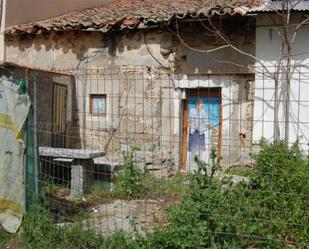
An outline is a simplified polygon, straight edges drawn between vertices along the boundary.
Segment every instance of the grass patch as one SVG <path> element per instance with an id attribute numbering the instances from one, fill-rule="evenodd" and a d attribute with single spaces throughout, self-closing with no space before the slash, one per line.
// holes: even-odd
<path id="1" fill-rule="evenodd" d="M 85 199 L 88 207 L 96 206 L 96 205 L 109 203 L 116 199 L 168 199 L 170 198 L 180 200 L 184 195 L 188 189 L 187 181 L 187 177 L 179 174 L 171 178 L 165 179 L 155 177 L 152 173 L 147 173 L 141 177 L 140 181 L 140 185 L 143 191 L 132 192 L 129 196 L 126 191 L 124 192 L 117 185 L 117 180 L 113 186 L 111 190 L 110 187 L 107 183 L 102 182 L 94 184 L 91 189 L 89 194 L 85 195 Z"/>
<path id="2" fill-rule="evenodd" d="M 85 199 L 87 204 L 87 206 L 92 207 L 101 204 L 106 204 L 111 202 L 118 197 L 116 196 L 112 190 L 111 191 L 110 183 L 102 182 L 97 182 L 92 185 L 92 186 L 89 193 L 85 195 Z"/>
<path id="3" fill-rule="evenodd" d="M 179 174 L 174 177 L 168 179 L 158 178 L 148 171 L 146 170 L 143 172 L 134 165 L 133 153 L 124 154 L 124 164 L 121 170 L 118 172 L 111 189 L 109 183 L 97 183 L 93 185 L 89 194 L 85 196 L 86 201 L 92 205 L 106 203 L 108 203 L 110 199 L 133 199 L 156 198 L 181 198 L 189 187 L 184 183 L 188 180 L 186 177 Z"/>
<path id="4" fill-rule="evenodd" d="M 131 249 L 138 248 L 136 242 L 123 232 L 119 231 L 109 237 L 106 237 L 90 229 L 83 229 L 77 225 L 59 227 L 55 224 L 51 215 L 47 209 L 36 207 L 31 209 L 25 218 L 22 226 L 20 248 L 27 249 L 101 249 L 109 248 L 112 249 Z"/>
<path id="5" fill-rule="evenodd" d="M 148 174 L 142 181 L 145 186 L 147 186 L 147 192 L 145 196 L 148 198 L 174 198 L 181 199 L 184 195 L 188 189 L 188 184 L 186 184 L 187 180 L 187 177 L 179 174 L 171 178 L 164 179 L 155 177 L 155 176 L 149 173 Z"/>
<path id="6" fill-rule="evenodd" d="M 24 249 L 23 244 L 20 238 L 21 237 L 16 234 L 12 234 L 8 233 L 5 231 L 0 227 L 0 249 Z"/>
<path id="7" fill-rule="evenodd" d="M 0 249 L 5 248 L 6 243 L 12 238 L 12 235 L 6 232 L 0 227 L 0 248 L 2 248 Z"/>

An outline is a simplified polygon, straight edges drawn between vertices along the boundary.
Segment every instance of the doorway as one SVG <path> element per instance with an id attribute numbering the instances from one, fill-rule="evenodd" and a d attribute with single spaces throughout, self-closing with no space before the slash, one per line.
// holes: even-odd
<path id="1" fill-rule="evenodd" d="M 52 138 L 52 147 L 60 148 L 64 148 L 65 146 L 66 124 L 66 116 L 67 90 L 67 86 L 59 84 L 54 84 L 53 91 L 53 111 Z"/>
<path id="2" fill-rule="evenodd" d="M 222 122 L 222 113 L 221 92 L 221 88 L 198 88 L 196 89 L 187 89 L 186 93 L 186 97 L 183 104 L 183 126 L 181 170 L 187 171 L 191 171 L 197 168 L 197 166 L 194 160 L 195 156 L 204 161 L 209 163 L 209 159 L 211 148 L 215 148 L 219 159 L 221 152 Z"/>

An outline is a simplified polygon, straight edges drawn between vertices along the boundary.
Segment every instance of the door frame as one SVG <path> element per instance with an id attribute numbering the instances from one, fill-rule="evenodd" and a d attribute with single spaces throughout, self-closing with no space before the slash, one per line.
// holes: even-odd
<path id="1" fill-rule="evenodd" d="M 57 86 L 64 87 L 65 89 L 65 95 L 64 106 L 65 114 L 64 121 L 65 119 L 64 126 L 64 131 L 63 138 L 64 136 L 63 146 L 65 149 L 66 145 L 66 138 L 65 140 L 67 129 L 67 101 L 68 87 L 67 85 L 53 82 L 53 86 L 52 101 L 52 131 L 51 144 L 53 147 L 55 137 L 54 134 L 54 124 L 55 126 L 54 120 L 55 109 L 54 111 L 55 104 L 55 87 Z"/>
<path id="2" fill-rule="evenodd" d="M 186 95 L 183 103 L 182 113 L 183 112 L 182 118 L 183 116 L 182 125 L 182 134 L 181 159 L 180 170 L 182 171 L 186 171 L 187 169 L 187 162 L 188 142 L 188 127 L 189 105 L 190 97 L 203 96 L 209 97 L 214 96 L 219 96 L 219 123 L 217 153 L 217 157 L 219 160 L 221 156 L 222 144 L 222 94 L 221 96 L 222 88 L 220 87 L 214 87 L 206 88 L 202 87 L 204 88 L 193 88 L 195 89 L 187 88 L 186 91 Z"/>

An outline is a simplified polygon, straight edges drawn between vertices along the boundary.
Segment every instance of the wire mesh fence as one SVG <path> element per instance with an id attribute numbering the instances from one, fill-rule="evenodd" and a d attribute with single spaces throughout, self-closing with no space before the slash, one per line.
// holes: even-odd
<path id="1" fill-rule="evenodd" d="M 204 194 L 214 192 L 218 197 L 204 196 L 197 220 L 205 221 L 207 229 L 203 230 L 199 222 L 189 228 L 192 234 L 204 234 L 206 238 L 219 244 L 220 238 L 251 240 L 252 248 L 262 248 L 265 241 L 281 242 L 287 247 L 308 248 L 308 217 L 308 190 L 292 186 L 284 188 L 280 181 L 298 182 L 304 186 L 308 184 L 308 151 L 309 107 L 307 66 L 295 67 L 291 84 L 291 95 L 288 101 L 290 112 L 285 113 L 285 83 L 278 84 L 279 93 L 276 99 L 274 82 L 262 68 L 258 73 L 203 74 L 183 75 L 174 73 L 162 68 L 134 66 L 125 66 L 116 68 L 85 68 L 66 73 L 53 73 L 30 70 L 27 75 L 29 94 L 32 100 L 34 117 L 28 128 L 35 134 L 34 145 L 39 157 L 37 180 L 49 209 L 57 224 L 78 224 L 85 228 L 92 228 L 108 236 L 120 229 L 129 233 L 151 231 L 157 228 L 165 229 L 173 224 L 169 209 L 184 204 L 194 187 L 199 186 Z M 196 206 L 189 202 L 183 222 L 178 227 L 178 233 L 189 233 L 186 223 L 195 222 Z M 275 148 L 266 144 L 273 141 L 276 127 L 280 132 L 280 138 L 284 138 L 284 131 L 288 126 L 289 132 L 288 148 L 282 144 Z M 267 234 L 267 230 L 288 230 L 292 227 L 293 233 L 277 236 Z M 250 228 L 239 233 L 236 227 L 246 227 L 243 222 L 251 223 Z M 253 199 L 247 189 L 234 186 L 250 185 L 250 193 L 255 193 Z M 202 177 L 206 175 L 216 183 L 211 185 Z M 286 115 L 290 121 L 286 127 Z M 229 189 L 233 192 L 226 196 Z M 290 163 L 286 168 L 284 163 Z"/>

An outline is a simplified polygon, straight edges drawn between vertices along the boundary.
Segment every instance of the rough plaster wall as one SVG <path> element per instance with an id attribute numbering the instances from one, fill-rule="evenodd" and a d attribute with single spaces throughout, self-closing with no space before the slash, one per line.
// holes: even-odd
<path id="1" fill-rule="evenodd" d="M 244 164 L 250 163 L 252 161 L 249 154 L 252 150 L 252 141 L 253 121 L 254 99 L 254 80 L 253 82 L 254 75 L 246 77 L 240 82 L 239 87 L 239 114 L 240 126 L 239 130 L 240 148 L 240 157 L 239 163 Z"/>
<path id="2" fill-rule="evenodd" d="M 85 140 L 84 146 L 99 148 L 109 152 L 110 155 L 115 155 L 128 146 L 140 148 L 143 150 L 170 150 L 173 143 L 173 150 L 177 145 L 177 153 L 172 153 L 178 161 L 179 134 L 162 127 L 172 115 L 169 113 L 164 119 L 163 106 L 175 105 L 167 100 L 170 96 L 170 91 L 174 92 L 175 90 L 171 88 L 170 79 L 165 72 L 153 71 L 153 67 L 160 66 L 154 57 L 164 66 L 169 66 L 168 56 L 163 56 L 160 52 L 161 49 L 171 46 L 171 36 L 161 32 L 155 33 L 150 33 L 145 36 L 140 32 L 133 35 L 127 36 L 113 37 L 105 42 L 106 48 L 95 51 L 88 51 L 85 56 L 87 58 L 78 66 L 81 71 L 85 69 L 89 70 L 101 68 L 112 67 L 111 71 L 102 69 L 98 74 L 104 75 L 100 77 L 94 73 L 87 81 L 81 80 L 79 86 L 79 92 L 85 92 L 86 96 L 90 93 L 107 93 L 107 115 L 104 117 L 93 117 L 87 113 L 89 109 L 89 98 L 83 98 L 84 103 L 79 106 L 84 106 L 86 115 L 85 128 L 83 132 Z M 173 128 L 179 129 L 179 126 Z M 146 38 L 147 46 L 145 44 Z"/>
<path id="3" fill-rule="evenodd" d="M 185 49 L 168 33 L 158 31 L 149 33 L 145 36 L 142 31 L 128 35 L 121 35 L 103 36 L 97 33 L 56 35 L 54 34 L 49 37 L 40 36 L 34 39 L 20 39 L 15 38 L 7 41 L 7 61 L 47 69 L 74 70 L 76 78 L 77 103 L 82 147 L 105 149 L 112 154 L 117 153 L 126 145 L 149 148 L 158 147 L 162 149 L 170 148 L 177 162 L 179 156 L 180 134 L 180 88 L 187 88 L 194 87 L 187 75 L 197 73 L 202 74 L 213 73 L 217 67 L 205 54 L 197 54 Z M 224 80 L 218 80 L 215 76 L 211 79 L 213 87 L 222 84 L 223 111 L 222 150 L 226 163 L 235 163 L 241 160 L 239 132 L 251 133 L 244 128 L 240 129 L 239 120 L 250 117 L 250 111 L 244 104 L 239 108 L 239 86 L 246 77 L 230 76 L 223 76 Z M 90 93 L 107 93 L 107 115 L 103 117 L 94 117 L 89 114 L 89 97 Z M 173 81 L 172 77 L 155 70 L 156 66 L 169 66 L 177 76 Z M 203 49 L 211 48 L 211 41 L 194 37 L 195 46 Z M 252 52 L 252 37 L 241 39 L 244 50 Z M 220 67 L 220 73 L 225 74 L 231 74 L 231 69 L 227 67 Z M 223 58 L 232 51 L 228 50 L 216 54 L 218 59 Z M 209 76 L 204 78 L 204 87 L 209 87 Z M 246 64 L 251 63 L 242 58 L 241 63 Z M 113 68 L 114 72 L 107 71 L 103 68 Z M 238 117 L 241 109 L 244 116 Z M 231 57 L 237 60 L 237 55 Z M 151 113 L 150 118 L 144 118 Z M 146 66 L 150 66 L 150 72 Z M 134 121 L 129 117 L 135 117 Z"/>
<path id="4" fill-rule="evenodd" d="M 6 46 L 7 49 L 6 54 L 6 58 L 8 62 L 12 62 L 21 65 L 47 70 L 58 69 L 62 70 L 69 69 L 75 69 L 82 57 L 82 55 L 86 48 L 82 45 L 84 44 L 91 43 L 92 36 L 81 36 L 76 40 L 77 36 L 70 34 L 66 35 L 52 34 L 49 36 L 38 36 L 35 38 L 21 38 L 15 37 L 8 39 L 7 37 Z M 95 46 L 92 41 L 91 47 Z"/>
<path id="5" fill-rule="evenodd" d="M 82 145 L 89 147 L 104 147 L 110 141 L 105 139 L 103 135 L 98 136 L 94 135 L 103 132 L 107 134 L 117 136 L 110 130 L 117 128 L 119 121 L 118 115 L 124 109 L 120 105 L 118 98 L 120 94 L 132 94 L 132 92 L 124 93 L 119 90 L 120 85 L 124 85 L 133 81 L 133 76 L 129 80 L 126 75 L 128 73 L 124 67 L 121 72 L 97 71 L 97 69 L 109 67 L 117 70 L 122 65 L 140 65 L 159 66 L 158 62 L 148 53 L 151 53 L 163 65 L 168 66 L 168 58 L 161 55 L 160 51 L 161 47 L 167 46 L 170 36 L 161 32 L 144 35 L 140 32 L 135 34 L 127 36 L 121 36 L 115 35 L 104 38 L 100 33 L 90 33 L 78 35 L 67 33 L 64 35 L 59 35 L 53 34 L 49 37 L 39 36 L 33 39 L 25 39 L 13 38 L 7 41 L 7 60 L 18 64 L 50 70 L 58 69 L 63 70 L 75 70 L 76 82 L 77 101 L 82 139 Z M 107 106 L 109 115 L 105 117 L 94 117 L 89 114 L 89 99 L 88 95 L 92 93 L 103 93 L 107 94 Z M 134 79 L 149 89 L 150 94 L 159 94 L 159 87 L 154 84 L 155 88 L 149 87 L 149 83 L 145 84 L 143 73 L 140 79 Z M 146 113 L 153 109 L 154 103 L 148 103 L 146 99 L 145 103 L 139 103 L 136 108 L 137 112 L 142 108 L 146 108 Z M 153 130 L 155 131 L 153 136 L 158 136 L 158 132 L 159 128 L 158 124 L 154 124 Z M 150 130 L 150 120 L 142 124 Z M 141 124 L 137 121 L 135 129 L 140 130 Z M 145 95 L 149 94 L 146 90 L 139 93 Z M 134 96 L 130 96 L 128 101 L 132 101 Z M 134 115 L 131 110 L 128 115 Z M 143 137 L 142 133 L 136 136 Z M 113 145 L 112 147 L 119 148 L 119 146 Z M 159 111 L 157 106 L 155 112 Z M 160 120 L 153 123 L 160 123 Z M 127 119 L 127 123 L 132 122 Z M 139 85 L 136 82 L 132 84 Z M 146 39 L 147 47 L 145 44 Z M 121 127 L 125 126 L 120 124 Z"/>
<path id="6" fill-rule="evenodd" d="M 91 116 L 89 112 L 89 98 L 81 97 L 85 104 L 85 112 L 80 111 L 80 119 L 84 119 L 84 126 L 81 125 L 81 130 L 84 146 L 90 148 L 98 148 L 107 151 L 110 156 L 117 157 L 122 150 L 135 147 L 148 151 L 173 151 L 174 156 L 173 160 L 178 161 L 179 139 L 179 111 L 174 113 L 175 99 L 179 98 L 169 76 L 161 69 L 156 70 L 145 67 L 124 66 L 119 68 L 118 70 L 104 71 L 104 76 L 95 75 L 89 76 L 85 79 L 79 78 L 78 81 L 86 94 L 80 96 L 88 96 L 89 93 L 103 93 L 107 94 L 107 112 L 105 116 Z M 177 106 L 180 101 L 176 101 Z"/>
<path id="7" fill-rule="evenodd" d="M 36 36 L 35 38 L 25 37 L 21 38 L 15 37 L 6 38 L 6 58 L 7 62 L 12 62 L 21 65 L 26 65 L 32 67 L 48 70 L 72 70 L 88 68 L 92 65 L 97 66 L 138 65 L 159 66 L 158 60 L 163 66 L 168 66 L 168 57 L 164 56 L 160 53 L 160 49 L 166 47 L 172 39 L 172 35 L 161 32 L 150 32 L 146 35 L 141 32 L 128 35 L 119 35 L 115 34 L 107 36 L 104 36 L 98 32 L 88 32 L 77 34 L 66 32 L 65 33 Z M 150 56 L 149 52 L 154 56 Z"/>
<path id="8" fill-rule="evenodd" d="M 82 147 L 104 149 L 110 134 L 113 134 L 113 130 L 118 126 L 119 118 L 118 119 L 119 111 L 118 98 L 120 90 L 119 89 L 119 81 L 114 76 L 114 72 L 108 71 L 108 75 L 106 71 L 94 69 L 96 70 L 92 72 L 89 70 L 87 75 L 84 71 L 77 72 L 76 76 L 77 88 L 77 97 L 79 112 L 80 130 L 82 142 Z M 106 104 L 107 112 L 105 116 L 92 116 L 90 113 L 90 94 L 106 94 Z"/>
<path id="9" fill-rule="evenodd" d="M 191 33 L 187 34 L 187 33 L 182 34 L 183 42 L 177 47 L 177 70 L 182 73 L 197 74 L 199 73 L 204 74 L 227 74 L 250 73 L 248 65 L 254 65 L 254 61 L 249 56 L 242 54 L 230 47 L 224 47 L 226 44 L 219 38 L 208 32 L 205 32 L 205 28 L 202 28 L 202 31 L 193 35 Z M 239 27 L 235 26 L 232 31 L 222 31 L 228 38 L 235 47 L 246 53 L 253 55 L 255 54 L 255 35 L 253 27 L 244 31 L 239 29 Z"/>
<path id="10" fill-rule="evenodd" d="M 160 99 L 163 80 L 168 81 L 168 77 L 162 78 L 162 74 L 150 73 L 145 65 L 154 66 L 159 66 L 158 62 L 149 54 L 149 50 L 163 65 L 168 65 L 168 58 L 161 55 L 160 51 L 162 40 L 165 40 L 164 46 L 166 46 L 169 36 L 160 32 L 157 34 L 148 34 L 145 38 L 142 33 L 138 33 L 133 36 L 112 37 L 112 39 L 106 40 L 102 48 L 89 48 L 82 56 L 83 60 L 79 63 L 78 68 L 75 73 L 77 84 L 79 114 L 82 142 L 83 147 L 99 148 L 108 151 L 112 154 L 118 152 L 127 144 L 131 146 L 152 148 L 159 146 L 159 141 L 162 131 L 160 115 L 162 103 Z M 107 95 L 107 116 L 92 116 L 89 112 L 89 94 L 100 93 Z M 147 39 L 148 48 L 144 45 L 144 40 Z M 102 39 L 100 36 L 96 39 Z"/>

